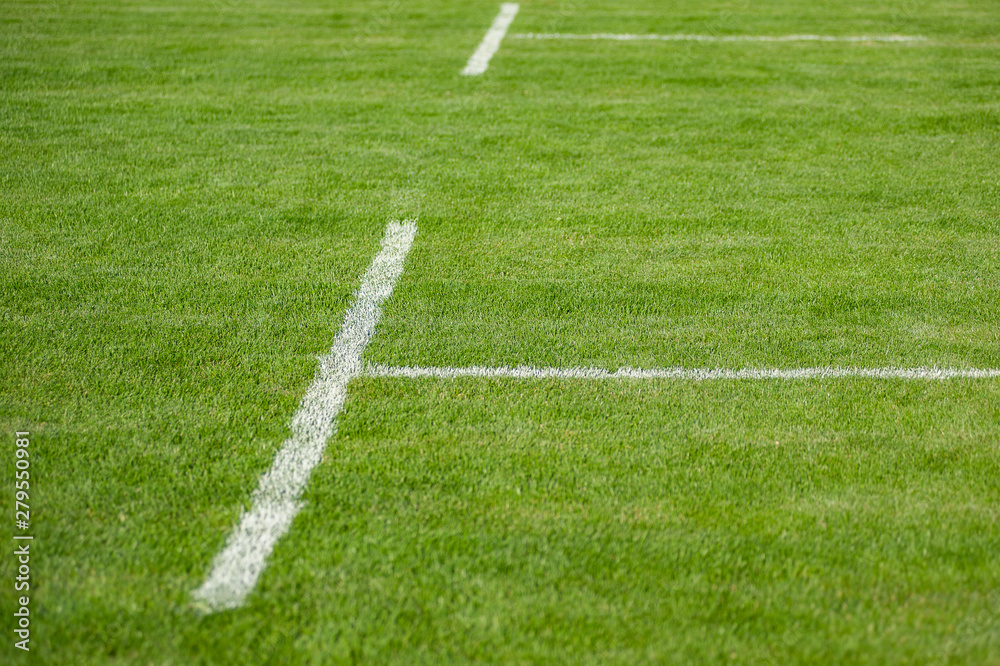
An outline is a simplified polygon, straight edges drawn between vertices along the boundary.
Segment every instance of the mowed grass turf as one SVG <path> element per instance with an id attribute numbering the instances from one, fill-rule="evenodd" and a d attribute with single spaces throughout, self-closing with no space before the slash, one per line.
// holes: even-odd
<path id="1" fill-rule="evenodd" d="M 509 35 L 483 77 L 458 76 L 500 6 L 495 2 L 172 2 L 0 3 L 0 436 L 8 438 L 2 465 L 13 533 L 13 432 L 32 432 L 32 660 L 41 663 L 512 663 L 997 663 L 1000 659 L 1000 380 L 904 381 L 617 382 L 361 379 L 352 382 L 345 411 L 306 492 L 305 505 L 243 609 L 199 617 L 190 601 L 279 446 L 390 219 L 419 218 L 417 239 L 366 359 L 393 365 L 533 365 L 623 367 L 1000 366 L 1000 18 L 991 2 L 523 2 L 510 33 L 919 34 L 923 44 L 724 44 L 531 41 Z M 26 658 L 11 646 L 15 593 L 0 593 L 3 662 Z M 13 581 L 14 557 L 0 558 L 0 578 Z"/>

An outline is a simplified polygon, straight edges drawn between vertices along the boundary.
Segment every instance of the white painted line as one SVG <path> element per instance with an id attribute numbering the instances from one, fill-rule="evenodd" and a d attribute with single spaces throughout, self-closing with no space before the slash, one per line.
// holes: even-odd
<path id="1" fill-rule="evenodd" d="M 847 368 L 822 367 L 791 369 L 721 369 L 656 368 L 650 369 L 621 368 L 613 372 L 599 368 L 562 368 L 523 366 L 512 367 L 393 367 L 381 365 L 365 365 L 363 376 L 377 378 L 433 378 L 450 379 L 466 377 L 533 379 L 581 379 L 604 380 L 627 379 L 670 379 L 694 381 L 727 380 L 789 380 L 859 378 L 921 380 L 972 379 L 1000 378 L 1000 369 L 965 369 L 928 367 L 906 368 Z"/>
<path id="2" fill-rule="evenodd" d="M 393 222 L 387 226 L 381 249 L 366 272 L 353 304 L 346 313 L 343 325 L 328 354 L 320 357 L 318 371 L 291 423 L 292 437 L 284 442 L 269 471 L 262 476 L 252 498 L 252 508 L 244 514 L 216 559 L 206 581 L 192 594 L 201 609 L 210 612 L 240 607 L 255 586 L 277 541 L 285 534 L 302 505 L 299 500 L 313 468 L 320 462 L 326 441 L 336 432 L 336 418 L 342 409 L 349 381 L 363 372 L 362 354 L 372 337 L 381 315 L 382 305 L 391 294 L 402 272 L 404 261 L 416 233 L 415 221 Z"/>
<path id="3" fill-rule="evenodd" d="M 515 39 L 556 40 L 600 40 L 623 41 L 683 41 L 706 42 L 840 42 L 857 43 L 874 42 L 889 43 L 926 41 L 926 37 L 905 35 L 838 36 L 803 34 L 773 36 L 759 35 L 708 35 L 686 34 L 617 34 L 607 33 L 585 34 L 559 33 L 517 33 L 510 36 Z"/>
<path id="4" fill-rule="evenodd" d="M 486 70 L 492 57 L 500 47 L 501 42 L 518 11 L 519 7 L 518 3 L 504 3 L 480 44 L 468 61 L 466 67 L 462 70 L 461 75 L 474 76 L 483 74 Z"/>

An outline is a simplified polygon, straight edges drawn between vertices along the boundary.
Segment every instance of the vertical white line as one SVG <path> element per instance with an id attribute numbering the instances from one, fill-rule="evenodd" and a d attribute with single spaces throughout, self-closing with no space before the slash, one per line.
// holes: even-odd
<path id="1" fill-rule="evenodd" d="M 477 49 L 469 59 L 466 66 L 460 74 L 470 76 L 480 75 L 485 72 L 491 59 L 499 48 L 502 40 L 518 11 L 519 7 L 518 3 L 504 3 L 489 29 Z"/>
<path id="2" fill-rule="evenodd" d="M 381 249 L 362 279 L 361 286 L 329 353 L 321 357 L 315 380 L 306 393 L 291 423 L 292 434 L 277 454 L 270 470 L 262 476 L 252 498 L 252 508 L 244 514 L 216 559 L 206 580 L 192 595 L 209 612 L 239 607 L 255 586 L 277 541 L 284 535 L 302 505 L 299 500 L 312 470 L 320 462 L 326 441 L 336 432 L 336 419 L 344 404 L 348 382 L 363 372 L 362 354 L 372 337 L 381 315 L 382 305 L 391 294 L 402 272 L 404 262 L 416 232 L 415 221 L 393 222 L 387 226 Z"/>

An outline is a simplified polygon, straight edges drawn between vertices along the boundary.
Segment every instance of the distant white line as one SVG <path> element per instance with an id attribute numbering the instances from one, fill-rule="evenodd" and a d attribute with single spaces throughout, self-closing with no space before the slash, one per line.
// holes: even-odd
<path id="1" fill-rule="evenodd" d="M 363 372 L 362 353 L 372 337 L 380 317 L 383 303 L 391 294 L 402 272 L 404 261 L 416 233 L 415 221 L 393 222 L 387 226 L 381 249 L 366 272 L 353 304 L 346 313 L 343 325 L 328 354 L 320 357 L 318 371 L 291 423 L 292 437 L 283 444 L 269 471 L 262 476 L 252 498 L 252 508 L 242 515 L 238 525 L 230 535 L 225 547 L 216 558 L 207 579 L 192 595 L 205 610 L 211 612 L 239 607 L 255 586 L 277 541 L 284 535 L 302 505 L 299 499 L 313 469 L 321 459 L 325 443 L 336 431 L 336 418 L 342 409 L 349 381 Z"/>
<path id="2" fill-rule="evenodd" d="M 558 40 L 600 40 L 623 41 L 683 41 L 706 42 L 848 42 L 853 43 L 876 42 L 885 42 L 892 43 L 925 41 L 926 37 L 905 35 L 838 36 L 805 34 L 771 36 L 763 35 L 708 35 L 686 34 L 618 34 L 606 33 L 584 34 L 560 33 L 517 33 L 510 36 L 515 39 Z"/>
<path id="3" fill-rule="evenodd" d="M 523 366 L 511 367 L 393 367 L 382 365 L 366 365 L 362 374 L 367 377 L 404 378 L 435 378 L 450 379 L 466 377 L 533 379 L 582 379 L 603 380 L 626 379 L 671 379 L 695 381 L 724 380 L 782 380 L 858 378 L 924 380 L 1000 378 L 1000 369 L 963 369 L 928 367 L 906 368 L 850 368 L 821 367 L 790 369 L 721 369 L 654 368 L 649 369 L 621 368 L 613 372 L 599 368 L 562 368 Z"/>
<path id="4" fill-rule="evenodd" d="M 494 21 L 476 50 L 469 59 L 466 66 L 462 71 L 462 75 L 472 76 L 484 74 L 492 57 L 500 47 L 501 42 L 518 11 L 519 7 L 518 3 L 504 3 Z"/>

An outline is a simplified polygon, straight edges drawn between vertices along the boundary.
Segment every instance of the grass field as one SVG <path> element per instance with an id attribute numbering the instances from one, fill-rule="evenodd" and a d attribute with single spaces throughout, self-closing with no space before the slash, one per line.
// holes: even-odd
<path id="1" fill-rule="evenodd" d="M 1000 11 L 993 0 L 785 1 L 526 0 L 484 75 L 459 75 L 499 10 L 499 1 L 221 0 L 0 1 L 0 435 L 7 545 L 14 549 L 15 431 L 31 432 L 31 655 L 13 648 L 16 558 L 0 556 L 0 664 L 497 663 L 1000 664 L 1000 379 L 617 380 L 357 377 L 293 523 L 243 607 L 208 614 L 192 600 L 277 453 L 391 220 L 416 219 L 418 232 L 364 361 L 391 367 L 796 368 L 1000 368 Z M 918 42 L 719 42 L 529 39 L 524 34 L 920 35 Z"/>

